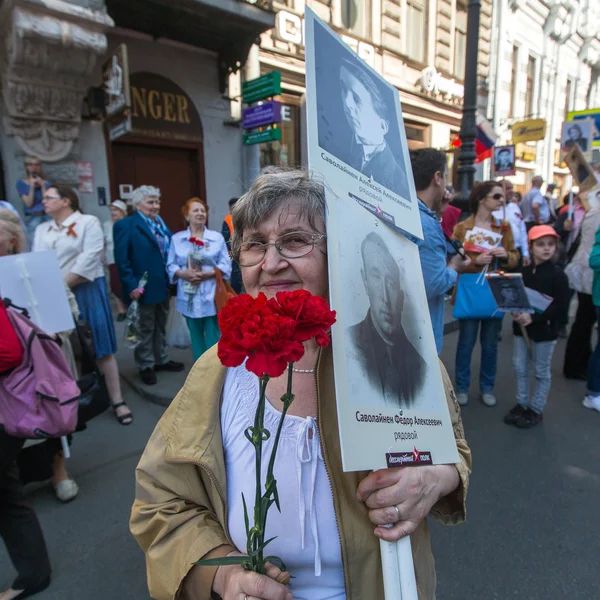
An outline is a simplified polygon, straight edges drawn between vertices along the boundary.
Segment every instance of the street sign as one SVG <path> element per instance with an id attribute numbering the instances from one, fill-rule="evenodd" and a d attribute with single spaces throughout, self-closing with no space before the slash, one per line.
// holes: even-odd
<path id="1" fill-rule="evenodd" d="M 281 73 L 277 71 L 273 71 L 260 77 L 243 83 L 242 88 L 242 98 L 244 103 L 250 103 L 281 94 Z"/>
<path id="2" fill-rule="evenodd" d="M 280 141 L 282 138 L 282 130 L 278 128 L 272 128 L 261 131 L 249 133 L 244 134 L 243 141 L 244 145 L 250 145 L 274 141 Z"/>
<path id="3" fill-rule="evenodd" d="M 513 144 L 516 144 L 529 141 L 536 141 L 543 140 L 546 135 L 546 120 L 542 119 L 531 119 L 517 122 L 512 125 L 512 140 Z"/>
<path id="4" fill-rule="evenodd" d="M 122 118 L 117 121 L 109 122 L 108 129 L 108 134 L 110 141 L 114 141 L 120 137 L 132 131 L 132 122 L 131 117 L 127 115 L 123 115 Z"/>
<path id="5" fill-rule="evenodd" d="M 242 125 L 244 129 L 251 129 L 262 126 L 281 122 L 281 103 L 276 101 L 267 101 L 262 104 L 249 107 L 243 110 L 242 115 Z"/>

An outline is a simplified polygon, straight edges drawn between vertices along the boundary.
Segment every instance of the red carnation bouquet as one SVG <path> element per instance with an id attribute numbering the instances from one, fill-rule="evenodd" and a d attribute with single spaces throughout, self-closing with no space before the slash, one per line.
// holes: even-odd
<path id="1" fill-rule="evenodd" d="M 246 369 L 259 377 L 259 399 L 253 426 L 248 428 L 244 434 L 255 450 L 256 484 L 253 524 L 251 528 L 245 499 L 242 493 L 247 540 L 247 556 L 233 556 L 201 561 L 195 564 L 208 566 L 241 564 L 245 569 L 265 575 L 265 565 L 270 562 L 285 572 L 286 566 L 278 556 L 264 556 L 264 549 L 275 537 L 265 541 L 265 529 L 268 511 L 273 504 L 280 510 L 277 482 L 273 472 L 277 450 L 285 417 L 294 399 L 292 388 L 293 366 L 304 354 L 304 342 L 314 339 L 320 347 L 326 347 L 330 341 L 328 332 L 336 320 L 335 311 L 330 310 L 326 300 L 305 290 L 298 290 L 291 292 L 278 292 L 275 298 L 268 299 L 262 292 L 256 299 L 246 294 L 232 298 L 218 315 L 221 337 L 218 346 L 218 355 L 223 366 L 236 367 L 245 362 Z M 271 434 L 264 426 L 264 419 L 267 383 L 271 379 L 283 375 L 287 368 L 287 391 L 281 398 L 283 409 L 275 437 L 273 450 L 269 460 L 264 489 L 261 480 L 261 467 L 263 459 L 263 442 L 270 438 Z"/>

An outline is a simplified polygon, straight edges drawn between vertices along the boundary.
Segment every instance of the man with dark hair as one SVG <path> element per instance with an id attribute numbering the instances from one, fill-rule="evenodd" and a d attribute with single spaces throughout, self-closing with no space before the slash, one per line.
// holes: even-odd
<path id="1" fill-rule="evenodd" d="M 349 125 L 353 133 L 346 161 L 351 166 L 373 180 L 407 199 L 409 192 L 407 176 L 402 167 L 402 163 L 398 163 L 386 140 L 394 116 L 388 113 L 393 107 L 387 107 L 378 85 L 366 70 L 350 61 L 342 60 L 340 71 L 340 80 L 343 110 Z"/>
<path id="2" fill-rule="evenodd" d="M 427 364 L 408 338 L 402 324 L 402 315 L 406 296 L 402 286 L 403 277 L 400 269 L 383 240 L 378 234 L 370 232 L 362 242 L 361 251 L 363 261 L 362 278 L 369 301 L 369 310 L 363 321 L 345 330 L 348 340 L 365 377 L 370 383 L 373 389 L 385 400 L 401 408 L 408 408 L 412 406 L 425 381 Z"/>
<path id="3" fill-rule="evenodd" d="M 225 217 L 222 227 L 222 233 L 228 248 L 230 254 L 231 256 L 231 239 L 234 231 L 231 212 L 238 199 L 237 197 L 234 197 L 229 200 L 228 204 L 230 212 Z M 233 261 L 232 267 L 232 271 L 230 279 L 230 284 L 236 293 L 240 294 L 243 286 L 242 281 L 241 271 L 237 262 Z"/>
<path id="4" fill-rule="evenodd" d="M 410 157 L 419 203 L 420 215 L 424 238 L 419 244 L 419 249 L 422 271 L 436 345 L 439 355 L 443 344 L 444 314 L 444 295 L 456 284 L 459 273 L 464 271 L 470 265 L 470 259 L 464 254 L 457 253 L 447 262 L 447 244 L 438 217 L 446 190 L 446 154 L 430 147 L 412 151 Z"/>

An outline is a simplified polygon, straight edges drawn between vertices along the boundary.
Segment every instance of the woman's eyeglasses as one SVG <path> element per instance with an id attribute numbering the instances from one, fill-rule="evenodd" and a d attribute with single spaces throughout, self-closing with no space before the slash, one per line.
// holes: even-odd
<path id="1" fill-rule="evenodd" d="M 257 265 L 263 261 L 268 247 L 273 245 L 281 256 L 288 259 L 293 259 L 302 257 L 309 254 L 314 248 L 315 244 L 325 239 L 326 234 L 312 234 L 305 232 L 293 232 L 282 235 L 273 242 L 265 243 L 250 241 L 241 243 L 238 258 L 238 262 L 241 267 L 248 267 Z"/>
<path id="2" fill-rule="evenodd" d="M 495 200 L 504 200 L 505 196 L 503 195 L 505 194 L 497 193 L 490 196 Z"/>

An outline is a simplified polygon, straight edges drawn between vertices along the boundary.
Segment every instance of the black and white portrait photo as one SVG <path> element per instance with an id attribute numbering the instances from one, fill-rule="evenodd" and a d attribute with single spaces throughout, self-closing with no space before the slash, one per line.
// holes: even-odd
<path id="1" fill-rule="evenodd" d="M 493 275 L 488 278 L 489 286 L 500 311 L 505 312 L 533 312 L 531 307 L 521 275 Z"/>
<path id="2" fill-rule="evenodd" d="M 561 149 L 565 153 L 572 149 L 575 144 L 578 144 L 582 151 L 586 152 L 590 149 L 593 138 L 594 130 L 594 122 L 591 120 L 580 120 L 576 121 L 568 121 L 562 124 Z"/>
<path id="3" fill-rule="evenodd" d="M 515 147 L 512 145 L 508 146 L 494 147 L 494 172 L 496 176 L 511 176 L 515 174 Z"/>
<path id="4" fill-rule="evenodd" d="M 315 26 L 315 50 L 320 58 L 316 66 L 317 116 L 318 120 L 318 143 L 321 148 L 375 182 L 406 199 L 410 197 L 410 193 L 396 106 L 398 92 L 380 79 L 352 50 L 338 43 L 318 22 Z"/>
<path id="5" fill-rule="evenodd" d="M 347 336 L 362 374 L 385 400 L 389 404 L 405 408 L 411 408 L 423 386 L 427 365 L 407 335 L 402 323 L 406 293 L 404 289 L 406 269 L 403 260 L 399 263 L 394 259 L 379 233 L 371 232 L 363 240 L 361 246 L 361 275 L 368 301 L 368 311 L 360 322 L 347 329 Z"/>

